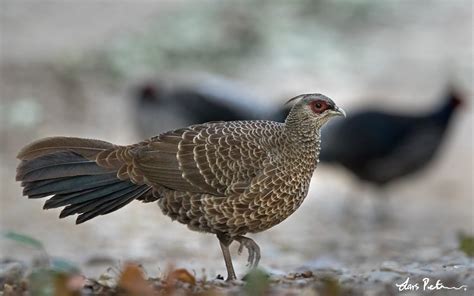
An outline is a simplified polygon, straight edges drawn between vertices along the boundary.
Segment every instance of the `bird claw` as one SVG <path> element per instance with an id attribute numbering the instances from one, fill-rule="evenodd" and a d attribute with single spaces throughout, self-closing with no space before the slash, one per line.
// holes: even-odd
<path id="1" fill-rule="evenodd" d="M 241 255 L 243 251 L 244 245 L 243 243 L 239 242 L 240 243 L 238 251 L 238 255 Z"/>
<path id="2" fill-rule="evenodd" d="M 248 250 L 249 255 L 247 265 L 247 267 L 253 268 L 252 269 L 257 267 L 259 263 L 261 257 L 260 253 L 260 249 L 258 245 L 252 239 L 245 237 L 242 236 L 235 239 L 235 240 L 239 242 L 240 244 L 238 251 L 239 256 L 242 252 L 244 247 Z"/>

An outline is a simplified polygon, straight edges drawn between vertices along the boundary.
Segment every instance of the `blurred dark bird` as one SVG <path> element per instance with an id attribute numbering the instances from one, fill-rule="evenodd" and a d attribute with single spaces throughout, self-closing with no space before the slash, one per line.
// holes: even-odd
<path id="1" fill-rule="evenodd" d="M 31 198 L 40 198 L 52 196 L 44 205 L 45 209 L 64 207 L 59 218 L 78 214 L 77 223 L 82 223 L 95 217 L 113 212 L 135 200 L 146 202 L 157 202 L 164 214 L 186 225 L 192 230 L 216 234 L 220 242 L 228 273 L 228 280 L 236 279 L 228 247 L 234 240 L 241 244 L 239 251 L 246 247 L 249 252 L 248 263 L 256 267 L 260 259 L 260 250 L 257 244 L 244 234 L 264 231 L 283 221 L 300 206 L 307 194 L 311 178 L 317 164 L 320 148 L 320 129 L 331 117 L 345 114 L 331 99 L 319 94 L 309 94 L 296 97 L 291 100 L 296 101 L 284 123 L 269 121 L 240 121 L 205 123 L 168 132 L 133 145 L 121 146 L 98 140 L 58 137 L 42 139 L 23 148 L 17 156 L 22 162 L 18 165 L 16 178 L 24 188 L 23 194 Z"/>
<path id="2" fill-rule="evenodd" d="M 443 97 L 441 104 L 431 111 L 419 115 L 395 114 L 374 110 L 370 110 L 353 113 L 344 121 L 333 121 L 322 132 L 323 142 L 321 156 L 321 162 L 340 164 L 360 179 L 381 187 L 400 178 L 416 172 L 428 165 L 439 149 L 443 141 L 448 127 L 455 112 L 461 104 L 463 100 L 460 94 L 454 89 L 450 89 Z"/>
<path id="3" fill-rule="evenodd" d="M 132 94 L 135 113 L 135 121 L 139 135 L 143 138 L 149 137 L 161 132 L 187 125 L 216 121 L 255 120 L 270 120 L 280 122 L 284 121 L 289 110 L 280 109 L 259 102 L 263 101 L 245 92 L 234 84 L 222 79 L 202 82 L 196 85 L 168 87 L 158 82 L 149 82 L 135 88 Z"/>

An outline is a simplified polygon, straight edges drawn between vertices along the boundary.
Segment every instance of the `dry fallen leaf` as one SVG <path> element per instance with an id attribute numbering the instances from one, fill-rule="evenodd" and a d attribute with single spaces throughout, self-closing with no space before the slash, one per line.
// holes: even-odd
<path id="1" fill-rule="evenodd" d="M 177 281 L 189 284 L 193 286 L 196 284 L 196 280 L 194 276 L 185 269 L 175 269 L 171 266 L 169 266 L 168 270 L 171 270 L 168 274 L 164 281 L 165 284 L 164 289 L 161 294 L 162 295 L 174 295 L 175 293 L 176 285 Z"/>
<path id="2" fill-rule="evenodd" d="M 57 296 L 75 296 L 80 295 L 80 291 L 82 287 L 75 287 L 75 289 L 72 289 L 69 287 L 70 281 L 73 278 L 69 275 L 65 274 L 56 274 L 53 279 L 54 283 L 54 295 Z"/>
<path id="3" fill-rule="evenodd" d="M 140 266 L 133 264 L 126 264 L 124 269 L 121 274 L 118 283 L 118 288 L 122 289 L 126 291 L 128 295 L 145 296 L 154 294 L 151 286 L 145 278 L 144 274 Z"/>
<path id="4" fill-rule="evenodd" d="M 197 284 L 196 283 L 196 280 L 194 276 L 189 272 L 185 269 L 177 269 L 173 271 L 168 275 L 168 279 L 167 282 L 172 282 L 179 281 L 193 285 Z"/>

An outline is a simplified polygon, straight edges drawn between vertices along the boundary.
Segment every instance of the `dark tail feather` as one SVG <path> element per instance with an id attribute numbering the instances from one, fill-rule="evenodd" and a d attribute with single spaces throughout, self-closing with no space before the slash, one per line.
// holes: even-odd
<path id="1" fill-rule="evenodd" d="M 117 178 L 115 172 L 110 174 L 86 176 L 79 176 L 72 178 L 69 177 L 38 181 L 28 182 L 21 182 L 24 187 L 23 194 L 28 196 L 31 198 L 39 198 L 49 196 L 53 194 L 61 195 L 73 193 L 75 192 L 75 187 L 80 183 L 82 190 L 91 189 L 120 182 Z"/>
<path id="2" fill-rule="evenodd" d="M 147 185 L 137 185 L 128 180 L 121 180 L 117 178 L 117 172 L 113 169 L 108 169 L 97 165 L 93 158 L 95 152 L 97 154 L 114 146 L 106 142 L 98 141 L 98 145 L 94 145 L 93 140 L 84 140 L 73 138 L 72 142 L 68 142 L 66 138 L 50 138 L 25 147 L 19 155 L 23 162 L 18 166 L 16 180 L 21 181 L 24 188 L 23 194 L 31 198 L 39 198 L 52 196 L 44 205 L 45 209 L 65 207 L 61 212 L 60 219 L 71 215 L 80 214 L 76 221 L 79 224 L 98 216 L 107 214 L 119 209 L 134 200 L 151 195 L 151 188 Z M 83 151 L 87 151 L 87 156 L 82 155 Z M 82 147 L 75 148 L 78 143 Z"/>
<path id="3" fill-rule="evenodd" d="M 73 152 L 57 152 L 57 153 L 46 155 L 30 160 L 23 160 L 18 167 L 17 172 L 17 181 L 34 181 L 47 180 L 59 178 L 70 177 L 81 175 L 100 175 L 106 173 L 110 173 L 110 171 L 98 166 L 95 161 L 86 159 L 80 155 Z"/>
<path id="4" fill-rule="evenodd" d="M 49 138 L 45 138 L 34 142 L 24 147 L 18 154 L 17 158 L 24 160 L 28 160 L 57 152 L 73 151 L 85 157 L 85 158 L 94 157 L 99 153 L 105 150 L 117 147 L 114 145 L 104 141 L 70 137 L 51 137 Z"/>

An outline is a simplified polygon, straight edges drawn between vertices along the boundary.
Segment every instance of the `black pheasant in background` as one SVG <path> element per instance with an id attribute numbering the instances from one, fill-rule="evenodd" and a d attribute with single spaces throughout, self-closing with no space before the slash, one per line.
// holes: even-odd
<path id="1" fill-rule="evenodd" d="M 461 96 L 455 89 L 451 88 L 445 94 L 439 106 L 432 110 L 423 114 L 416 115 L 408 114 L 396 114 L 375 110 L 366 110 L 358 112 L 353 112 L 343 121 L 333 121 L 322 133 L 322 140 L 321 162 L 340 164 L 355 175 L 361 180 L 380 186 L 385 185 L 400 178 L 418 171 L 426 166 L 434 158 L 442 143 L 452 118 L 463 100 Z"/>
<path id="2" fill-rule="evenodd" d="M 220 80 L 207 81 L 191 86 L 165 86 L 158 82 L 148 82 L 138 86 L 133 91 L 133 101 L 135 112 L 135 121 L 138 132 L 141 137 L 150 137 L 160 132 L 188 125 L 216 121 L 257 120 L 271 120 L 279 122 L 284 122 L 289 110 L 276 109 L 273 105 L 265 105 L 261 99 L 254 97 L 227 80 Z"/>

